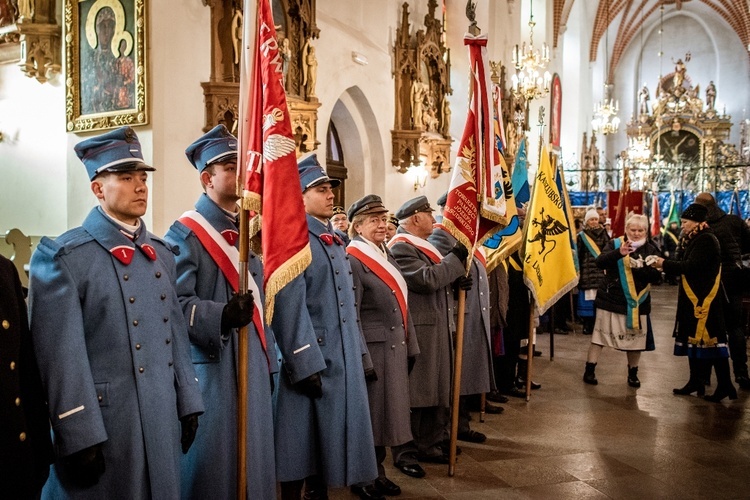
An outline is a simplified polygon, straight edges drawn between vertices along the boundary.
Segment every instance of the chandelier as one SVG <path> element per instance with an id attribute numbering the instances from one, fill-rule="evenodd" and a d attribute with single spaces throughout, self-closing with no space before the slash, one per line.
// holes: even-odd
<path id="1" fill-rule="evenodd" d="M 533 2 L 532 0 L 530 13 L 529 28 L 529 46 L 524 42 L 521 48 L 516 44 L 512 54 L 512 61 L 517 71 L 512 77 L 512 91 L 516 97 L 522 97 L 527 101 L 542 97 L 549 93 L 551 81 L 551 74 L 547 71 L 542 72 L 550 61 L 549 48 L 546 43 L 542 43 L 541 49 L 534 48 L 533 31 L 535 24 L 533 20 Z"/>
<path id="2" fill-rule="evenodd" d="M 592 121 L 593 132 L 605 135 L 616 133 L 619 129 L 620 119 L 616 116 L 619 110 L 619 102 L 611 98 L 612 84 L 606 83 L 609 77 L 608 58 L 608 36 L 610 20 L 609 0 L 607 0 L 606 7 L 605 49 L 605 58 L 604 73 L 605 77 L 604 94 L 604 98 L 594 106 L 594 117 Z"/>
<path id="3" fill-rule="evenodd" d="M 592 121 L 592 128 L 595 133 L 600 133 L 604 135 L 615 134 L 619 129 L 620 120 L 617 116 L 619 109 L 619 102 L 610 97 L 611 89 L 611 85 L 604 85 L 604 99 L 594 106 L 594 117 Z"/>
<path id="4" fill-rule="evenodd" d="M 629 146 L 627 151 L 628 157 L 633 163 L 645 163 L 649 162 L 651 158 L 650 139 L 643 134 L 642 127 L 639 126 L 639 132 L 637 137 L 631 137 L 629 140 Z"/>

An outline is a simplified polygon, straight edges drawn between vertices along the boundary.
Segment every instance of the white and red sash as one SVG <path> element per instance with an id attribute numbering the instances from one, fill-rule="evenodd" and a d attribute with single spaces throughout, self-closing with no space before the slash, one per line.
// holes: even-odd
<path id="1" fill-rule="evenodd" d="M 192 210 L 184 213 L 178 220 L 195 233 L 204 248 L 217 265 L 236 294 L 239 289 L 239 252 L 237 248 L 229 244 L 225 237 L 220 233 L 197 211 Z M 251 276 L 247 280 L 249 290 L 253 293 L 254 305 L 253 317 L 252 321 L 256 329 L 266 357 L 268 356 L 266 340 L 263 321 L 261 296 L 257 285 Z"/>
<path id="2" fill-rule="evenodd" d="M 364 241 L 352 240 L 346 249 L 347 253 L 356 258 L 365 265 L 394 292 L 396 298 L 399 304 L 402 316 L 404 328 L 407 329 L 408 306 L 408 291 L 406 282 L 398 269 L 381 254 Z"/>
<path id="3" fill-rule="evenodd" d="M 478 259 L 482 266 L 486 268 L 486 256 L 482 247 L 474 248 L 473 256 Z M 432 226 L 440 229 L 445 231 L 451 234 L 448 230 L 442 223 L 436 223 Z"/>
<path id="4" fill-rule="evenodd" d="M 435 264 L 442 262 L 443 257 L 441 253 L 436 247 L 426 240 L 407 233 L 398 233 L 388 242 L 388 248 L 392 248 L 394 244 L 401 242 L 407 243 L 415 247 L 425 254 Z"/>

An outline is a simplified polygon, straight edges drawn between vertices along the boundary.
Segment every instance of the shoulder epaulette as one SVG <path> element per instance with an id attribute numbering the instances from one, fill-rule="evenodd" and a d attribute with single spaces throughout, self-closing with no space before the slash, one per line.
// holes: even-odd
<path id="1" fill-rule="evenodd" d="M 179 250 L 179 246 L 172 244 L 164 240 L 149 232 L 149 237 L 154 241 L 152 242 L 158 243 L 165 247 L 169 251 L 175 255 L 179 255 L 180 251 Z"/>
<path id="2" fill-rule="evenodd" d="M 77 227 L 66 232 L 55 239 L 54 240 L 44 236 L 36 248 L 42 251 L 53 257 L 68 253 L 77 247 L 94 240 L 93 237 L 82 227 Z"/>

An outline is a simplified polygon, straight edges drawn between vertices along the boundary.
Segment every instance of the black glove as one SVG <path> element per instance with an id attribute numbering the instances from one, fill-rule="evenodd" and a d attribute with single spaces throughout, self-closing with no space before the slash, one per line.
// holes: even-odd
<path id="1" fill-rule="evenodd" d="M 374 382 L 378 380 L 378 377 L 376 371 L 372 368 L 368 368 L 364 370 L 364 373 L 366 382 Z"/>
<path id="2" fill-rule="evenodd" d="M 469 253 L 467 248 L 461 243 L 457 242 L 449 252 L 453 254 L 464 264 L 466 263 Z"/>
<path id="3" fill-rule="evenodd" d="M 466 291 L 470 291 L 473 285 L 473 280 L 470 274 L 469 276 L 462 276 L 454 281 L 454 286 L 458 289 Z"/>
<path id="4" fill-rule="evenodd" d="M 222 313 L 221 324 L 222 330 L 226 330 L 232 328 L 240 328 L 249 324 L 252 319 L 254 306 L 253 299 L 253 295 L 251 291 L 247 291 L 246 293 L 233 296 L 225 306 Z"/>
<path id="5" fill-rule="evenodd" d="M 408 373 L 410 374 L 412 371 L 414 367 L 416 361 L 416 357 L 414 356 L 409 356 L 408 359 Z"/>
<path id="6" fill-rule="evenodd" d="M 70 480 L 74 485 L 80 488 L 87 488 L 97 484 L 100 477 L 105 471 L 105 463 L 102 448 L 102 444 L 97 444 L 79 451 L 61 459 L 61 464 Z"/>
<path id="7" fill-rule="evenodd" d="M 322 381 L 319 371 L 294 384 L 299 392 L 313 399 L 317 399 L 322 397 Z"/>
<path id="8" fill-rule="evenodd" d="M 181 446 L 183 454 L 187 454 L 191 446 L 194 441 L 199 424 L 198 423 L 198 413 L 193 413 L 180 418 L 181 426 Z"/>

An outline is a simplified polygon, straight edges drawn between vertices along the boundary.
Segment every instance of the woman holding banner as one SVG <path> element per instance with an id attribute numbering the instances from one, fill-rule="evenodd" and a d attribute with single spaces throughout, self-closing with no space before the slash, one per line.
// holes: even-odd
<path id="1" fill-rule="evenodd" d="M 410 419 L 409 369 L 419 351 L 416 334 L 407 307 L 408 289 L 397 263 L 384 244 L 388 215 L 380 197 L 368 195 L 353 203 L 348 210 L 350 243 L 347 248 L 353 278 L 358 316 L 370 359 L 364 361 L 370 411 L 378 471 L 378 477 L 373 483 L 352 485 L 352 491 L 363 499 L 378 498 L 378 495 L 399 495 L 401 488 L 386 477 L 383 464 L 386 454 L 386 446 L 402 445 L 413 440 Z"/>
<path id="2" fill-rule="evenodd" d="M 611 240 L 602 250 L 596 261 L 597 266 L 605 271 L 605 277 L 597 292 L 595 301 L 596 318 L 583 379 L 588 384 L 596 385 L 595 367 L 603 347 L 608 346 L 627 353 L 628 363 L 628 385 L 635 388 L 641 387 L 637 376 L 640 353 L 645 350 L 653 350 L 653 335 L 648 326 L 648 316 L 650 312 L 650 285 L 660 280 L 660 272 L 644 263 L 649 256 L 659 256 L 659 250 L 647 239 L 648 221 L 646 216 L 632 213 L 625 222 L 625 235 Z"/>

